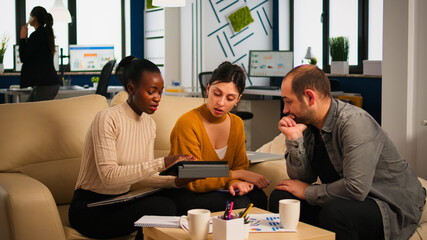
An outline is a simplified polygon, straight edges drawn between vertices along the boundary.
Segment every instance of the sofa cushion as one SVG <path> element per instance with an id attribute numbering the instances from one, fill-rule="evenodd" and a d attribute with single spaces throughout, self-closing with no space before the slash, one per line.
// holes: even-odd
<path id="1" fill-rule="evenodd" d="M 125 91 L 121 91 L 115 95 L 111 101 L 111 106 L 119 105 L 120 104 L 125 102 L 128 98 L 128 93 Z"/>
<path id="2" fill-rule="evenodd" d="M 273 140 L 265 144 L 255 151 L 260 152 L 276 154 L 282 154 L 284 157 L 284 155 L 286 151 L 286 146 L 285 142 L 286 138 L 281 132 L 280 134 L 276 136 Z"/>
<path id="3" fill-rule="evenodd" d="M 21 172 L 35 178 L 45 184 L 51 191 L 57 204 L 70 203 L 80 164 L 86 133 L 96 113 L 108 107 L 105 97 L 98 95 L 88 95 L 80 97 L 57 100 L 27 103 L 11 104 L 0 104 L 0 131 L 3 136 L 0 140 L 0 172 Z"/>
<path id="4" fill-rule="evenodd" d="M 289 178 L 286 171 L 285 159 L 280 160 L 266 161 L 264 162 L 252 164 L 250 165 L 248 170 L 262 175 L 266 177 L 267 180 L 271 181 L 270 185 L 267 188 L 263 189 L 267 196 L 268 197 L 269 197 L 271 193 L 275 188 L 277 184 L 285 179 L 289 179 Z"/>
<path id="5" fill-rule="evenodd" d="M 259 163 L 251 164 L 249 168 L 250 171 L 255 172 L 264 176 L 271 181 L 270 185 L 267 188 L 263 189 L 267 196 L 269 197 L 271 193 L 275 188 L 278 183 L 285 179 L 289 179 L 286 170 L 286 163 L 284 159 L 279 160 L 269 161 Z M 281 154 L 284 156 L 286 149 L 285 140 L 285 136 L 282 134 L 280 134 L 271 141 L 265 144 L 255 151 L 260 152 L 276 154 Z"/>
<path id="6" fill-rule="evenodd" d="M 48 187 L 54 197 L 57 204 L 63 204 L 70 203 L 73 196 L 74 190 L 75 185 L 77 180 L 77 176 L 80 168 L 81 156 L 76 158 L 68 158 L 59 160 L 37 163 L 18 168 L 18 172 L 20 172 L 39 180 L 41 182 Z"/>
<path id="7" fill-rule="evenodd" d="M 170 148 L 170 134 L 178 118 L 185 113 L 193 109 L 198 107 L 204 103 L 204 98 L 177 97 L 171 96 L 163 96 L 158 109 L 152 116 L 157 125 L 155 147 L 154 145 L 156 157 L 164 156 L 165 151 L 169 152 Z"/>

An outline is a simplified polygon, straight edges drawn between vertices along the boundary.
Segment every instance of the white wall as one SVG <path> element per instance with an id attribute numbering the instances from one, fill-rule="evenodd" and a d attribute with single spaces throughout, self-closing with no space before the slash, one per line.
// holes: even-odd
<path id="1" fill-rule="evenodd" d="M 420 177 L 427 178 L 427 127 L 421 126 L 421 120 L 427 119 L 427 111 L 426 107 L 427 99 L 425 92 L 427 88 L 425 79 L 427 75 L 427 71 L 423 59 L 427 54 L 427 29 L 425 28 L 427 9 L 427 3 L 423 0 L 411 0 L 407 1 L 395 0 L 384 0 L 384 23 L 382 97 L 382 126 L 388 133 L 400 152 Z"/>
<path id="2" fill-rule="evenodd" d="M 422 122 L 427 119 L 427 69 L 426 65 L 427 49 L 427 29 L 426 25 L 427 21 L 427 1 L 423 0 L 416 0 L 413 8 L 416 16 L 414 31 L 415 35 L 414 42 L 415 47 L 414 50 L 414 93 L 414 116 L 413 120 L 416 158 L 416 165 L 419 176 L 427 179 L 427 126 L 423 126 Z"/>
<path id="3" fill-rule="evenodd" d="M 408 5 L 406 1 L 396 0 L 384 0 L 384 27 L 382 75 L 382 126 L 388 133 L 393 141 L 397 146 L 402 155 L 406 158 L 406 132 L 407 80 L 407 69 L 408 35 Z"/>

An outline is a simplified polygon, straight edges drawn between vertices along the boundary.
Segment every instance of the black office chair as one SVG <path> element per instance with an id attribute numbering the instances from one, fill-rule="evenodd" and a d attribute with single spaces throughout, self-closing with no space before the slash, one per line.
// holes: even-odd
<path id="1" fill-rule="evenodd" d="M 201 90 L 203 97 L 206 97 L 206 88 L 209 81 L 211 77 L 213 72 L 202 72 L 200 73 L 199 74 L 199 81 L 201 89 Z"/>
<path id="2" fill-rule="evenodd" d="M 100 77 L 96 91 L 96 94 L 103 95 L 101 96 L 107 97 L 107 93 L 109 82 L 111 75 L 113 69 L 116 62 L 116 60 L 111 60 L 104 65 L 101 72 Z"/>
<path id="3" fill-rule="evenodd" d="M 202 93 L 203 96 L 206 97 L 206 89 L 207 85 L 211 78 L 212 74 L 212 72 L 203 72 L 199 73 L 199 80 L 200 86 Z M 243 120 L 248 120 L 253 118 L 253 114 L 251 112 L 241 111 L 237 111 L 235 106 L 235 108 L 233 108 L 231 112 L 239 117 Z"/>

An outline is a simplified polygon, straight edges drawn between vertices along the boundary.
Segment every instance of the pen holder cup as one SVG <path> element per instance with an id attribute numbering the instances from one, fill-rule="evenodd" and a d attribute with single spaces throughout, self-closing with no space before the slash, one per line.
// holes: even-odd
<path id="1" fill-rule="evenodd" d="M 212 239 L 215 240 L 243 240 L 244 238 L 243 226 L 244 220 L 243 218 L 233 218 L 230 220 L 224 220 L 222 216 L 218 216 L 213 218 L 213 232 Z"/>
<path id="2" fill-rule="evenodd" d="M 71 85 L 71 79 L 64 79 L 66 78 L 62 79 L 63 86 L 66 87 L 70 87 Z"/>

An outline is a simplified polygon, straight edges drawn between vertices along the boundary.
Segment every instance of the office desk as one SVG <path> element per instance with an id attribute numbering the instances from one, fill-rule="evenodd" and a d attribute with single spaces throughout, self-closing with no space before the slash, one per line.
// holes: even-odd
<path id="1" fill-rule="evenodd" d="M 296 240 L 306 239 L 331 240 L 335 239 L 335 233 L 301 222 L 299 222 L 297 228 L 297 232 L 293 232 L 267 233 L 249 233 L 249 240 L 262 239 L 268 239 L 275 240 L 279 239 Z M 171 228 L 149 227 L 143 227 L 144 240 L 156 240 L 158 239 L 165 240 L 190 239 L 190 235 L 180 228 Z M 265 214 L 270 212 L 254 207 L 248 212 L 251 214 Z M 211 216 L 215 216 L 224 214 L 222 212 L 211 213 Z M 234 210 L 233 209 L 233 213 L 239 213 L 242 209 Z M 208 234 L 208 240 L 212 239 L 212 234 Z"/>
<path id="2" fill-rule="evenodd" d="M 96 90 L 96 89 L 92 87 L 88 88 L 84 88 L 80 86 L 74 85 L 74 86 L 63 88 L 65 87 L 61 87 L 58 92 L 57 96 L 54 98 L 66 98 L 68 94 L 69 95 L 76 96 L 74 95 L 80 96 L 84 95 L 95 94 Z M 5 96 L 5 103 L 9 103 L 10 101 L 10 96 L 12 96 L 12 101 L 13 103 L 17 103 L 21 102 L 21 98 L 27 96 L 31 93 L 32 89 L 31 88 L 27 88 L 25 89 L 0 89 L 0 94 L 4 94 Z M 109 86 L 107 91 L 110 95 L 110 97 L 112 97 L 117 93 L 123 90 L 123 86 Z"/>
<path id="3" fill-rule="evenodd" d="M 281 97 L 281 91 L 280 89 L 276 90 L 272 90 L 254 89 L 245 89 L 243 93 L 243 94 L 254 95 L 271 96 L 276 96 Z"/>
<path id="4" fill-rule="evenodd" d="M 271 96 L 281 97 L 281 91 L 280 89 L 276 90 L 272 90 L 254 89 L 245 89 L 243 93 L 244 94 L 252 95 Z M 345 93 L 342 91 L 332 91 L 331 94 L 331 96 L 335 98 L 339 96 L 340 95 L 349 95 L 353 96 L 360 95 L 360 94 L 349 93 Z"/>

